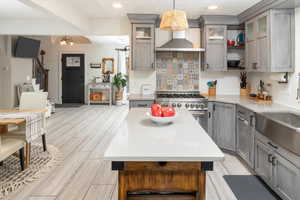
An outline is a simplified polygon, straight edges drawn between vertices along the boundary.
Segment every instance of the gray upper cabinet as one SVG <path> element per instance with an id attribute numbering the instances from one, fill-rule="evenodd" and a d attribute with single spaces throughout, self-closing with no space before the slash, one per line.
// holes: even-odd
<path id="1" fill-rule="evenodd" d="M 203 64 L 203 70 L 206 71 L 227 71 L 227 48 L 226 44 L 227 38 L 227 26 L 223 25 L 205 25 L 202 34 L 203 40 L 202 38 L 203 45 L 204 43 L 205 52 Z"/>
<path id="2" fill-rule="evenodd" d="M 135 70 L 145 71 L 154 70 L 155 68 L 155 25 L 153 24 L 132 24 L 132 69 Z"/>
<path id="3" fill-rule="evenodd" d="M 294 55 L 293 57 L 294 49 L 294 13 L 293 9 L 272 9 L 246 22 L 246 68 L 248 71 L 267 72 L 294 72 Z"/>
<path id="4" fill-rule="evenodd" d="M 227 150 L 234 151 L 236 150 L 236 128 L 235 109 L 235 105 L 231 104 L 223 103 L 216 103 L 214 104 L 213 123 L 213 138 L 219 147 Z"/>

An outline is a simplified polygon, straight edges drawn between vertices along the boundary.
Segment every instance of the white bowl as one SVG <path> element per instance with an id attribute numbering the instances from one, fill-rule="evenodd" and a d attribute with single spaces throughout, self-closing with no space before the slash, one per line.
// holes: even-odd
<path id="1" fill-rule="evenodd" d="M 146 114 L 149 118 L 149 119 L 158 124 L 168 124 L 174 122 L 175 118 L 176 120 L 177 115 L 176 112 L 174 116 L 170 117 L 160 117 L 152 116 L 148 111 Z"/>

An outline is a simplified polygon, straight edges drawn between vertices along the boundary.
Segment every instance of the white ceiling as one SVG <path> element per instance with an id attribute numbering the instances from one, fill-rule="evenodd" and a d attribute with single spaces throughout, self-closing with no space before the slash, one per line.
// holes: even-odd
<path id="1" fill-rule="evenodd" d="M 119 17 L 126 16 L 127 13 L 142 13 L 161 14 L 163 11 L 171 9 L 173 0 L 87 0 L 60 0 L 65 1 L 72 3 L 72 6 L 80 10 L 90 18 L 114 18 Z M 176 8 L 178 9 L 185 10 L 187 13 L 189 18 L 197 18 L 201 15 L 211 14 L 232 15 L 236 15 L 242 12 L 253 5 L 259 2 L 261 0 L 176 0 Z M 112 8 L 112 3 L 119 2 L 123 5 L 123 8 L 119 9 Z M 206 8 L 210 5 L 217 5 L 219 8 L 215 10 L 209 10 Z"/>
<path id="2" fill-rule="evenodd" d="M 108 44 L 106 43 L 110 44 L 112 43 L 124 45 L 129 45 L 129 37 L 126 35 L 122 36 L 86 36 L 92 43 L 97 44 Z"/>
<path id="3" fill-rule="evenodd" d="M 34 9 L 28 6 L 17 0 L 0 0 L 0 19 L 46 19 L 51 18 L 53 17 L 48 14 L 44 13 L 36 9 Z"/>

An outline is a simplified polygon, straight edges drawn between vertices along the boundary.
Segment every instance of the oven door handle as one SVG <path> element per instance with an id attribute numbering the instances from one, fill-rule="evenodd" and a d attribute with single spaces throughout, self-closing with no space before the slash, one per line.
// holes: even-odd
<path id="1" fill-rule="evenodd" d="M 207 114 L 207 112 L 205 111 L 196 111 L 198 112 L 193 112 L 192 115 L 197 116 L 203 116 Z"/>

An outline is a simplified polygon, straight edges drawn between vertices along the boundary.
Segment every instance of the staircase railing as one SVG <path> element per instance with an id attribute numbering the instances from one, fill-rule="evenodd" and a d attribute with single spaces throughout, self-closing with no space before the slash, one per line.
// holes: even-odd
<path id="1" fill-rule="evenodd" d="M 43 64 L 40 62 L 39 58 L 34 58 L 33 61 L 33 78 L 35 78 L 37 84 L 40 84 L 40 89 L 46 92 L 48 91 L 48 80 L 49 70 L 44 68 Z"/>

